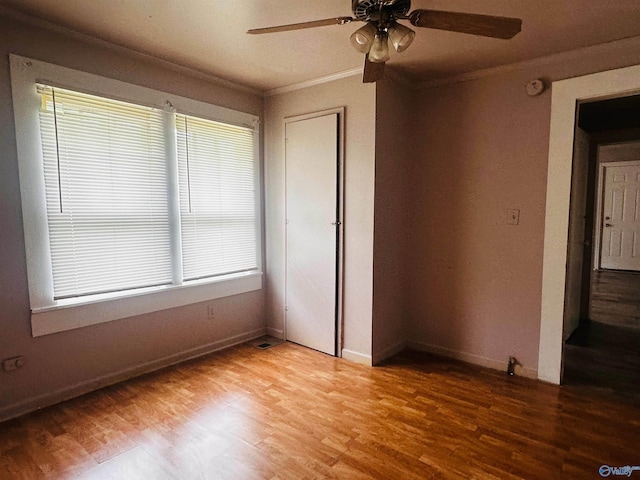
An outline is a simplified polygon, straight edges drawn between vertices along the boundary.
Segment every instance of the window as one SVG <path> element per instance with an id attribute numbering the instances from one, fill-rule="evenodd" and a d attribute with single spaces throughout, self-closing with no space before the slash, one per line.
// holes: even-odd
<path id="1" fill-rule="evenodd" d="M 36 336 L 261 288 L 259 183 L 257 157 L 258 123 L 254 116 L 12 55 L 11 63 L 33 331 Z"/>
<path id="2" fill-rule="evenodd" d="M 170 284 L 172 277 L 167 192 L 167 169 L 162 112 L 154 109 L 38 84 L 38 91 L 42 97 L 40 118 L 49 238 L 55 300 L 93 294 Z"/>
<path id="3" fill-rule="evenodd" d="M 255 215 L 255 191 L 253 151 L 253 132 L 245 128 L 218 123 L 178 114 L 176 121 L 177 125 L 177 152 L 179 171 L 180 210 L 182 243 L 183 275 L 185 279 L 193 280 L 214 275 L 252 270 L 256 268 Z"/>

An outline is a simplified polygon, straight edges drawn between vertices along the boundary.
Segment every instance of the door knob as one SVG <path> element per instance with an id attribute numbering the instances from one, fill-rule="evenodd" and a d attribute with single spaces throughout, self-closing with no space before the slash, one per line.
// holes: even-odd
<path id="1" fill-rule="evenodd" d="M 614 226 L 612 224 L 606 223 L 605 226 L 606 227 L 608 228 Z"/>
<path id="2" fill-rule="evenodd" d="M 331 222 L 331 225 L 341 225 L 341 222 L 339 221 L 335 221 L 337 222 Z"/>

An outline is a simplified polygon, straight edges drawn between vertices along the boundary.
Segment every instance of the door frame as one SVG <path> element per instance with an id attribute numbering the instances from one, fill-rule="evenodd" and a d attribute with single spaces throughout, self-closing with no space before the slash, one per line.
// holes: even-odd
<path id="1" fill-rule="evenodd" d="M 337 203 L 336 220 L 338 224 L 336 230 L 336 288 L 334 356 L 341 357 L 344 340 L 344 320 L 343 316 L 344 292 L 344 232 L 345 228 L 344 219 L 344 145 L 345 107 L 338 107 L 334 108 L 283 118 L 283 132 L 284 172 L 284 196 L 285 228 L 286 230 L 286 207 L 287 203 L 286 174 L 286 124 L 329 115 L 337 114 L 338 121 L 337 130 L 337 180 L 336 190 L 337 196 Z M 287 251 L 286 232 L 285 234 L 284 259 L 283 269 L 284 273 L 283 292 L 284 303 L 283 308 L 283 338 L 287 340 L 287 317 L 286 313 L 287 299 L 287 262 L 288 256 Z"/>
<path id="2" fill-rule="evenodd" d="M 569 216 L 574 133 L 577 119 L 576 113 L 580 101 L 624 97 L 640 93 L 640 65 L 627 67 L 553 82 L 549 145 L 542 282 L 541 314 L 538 371 L 538 379 L 560 385 L 562 374 L 563 332 Z"/>
<path id="3" fill-rule="evenodd" d="M 640 166 L 640 160 L 634 161 L 608 162 L 600 163 L 598 166 L 598 174 L 596 196 L 596 210 L 595 227 L 594 258 L 593 260 L 594 270 L 600 270 L 602 235 L 602 217 L 604 205 L 604 199 L 603 195 L 604 185 L 604 169 L 608 167 L 623 166 Z"/>

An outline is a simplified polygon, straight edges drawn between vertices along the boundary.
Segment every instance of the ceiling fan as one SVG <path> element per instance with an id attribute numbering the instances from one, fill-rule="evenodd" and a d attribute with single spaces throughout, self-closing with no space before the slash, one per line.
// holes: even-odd
<path id="1" fill-rule="evenodd" d="M 515 18 L 423 9 L 417 9 L 410 12 L 411 0 L 352 0 L 353 17 L 345 16 L 292 24 L 247 30 L 249 34 L 259 34 L 280 32 L 338 24 L 342 25 L 356 21 L 366 22 L 364 26 L 355 31 L 351 36 L 351 42 L 354 48 L 365 55 L 363 82 L 368 83 L 376 82 L 383 76 L 385 64 L 390 58 L 389 51 L 389 41 L 397 52 L 402 52 L 409 47 L 415 36 L 415 32 L 397 21 L 406 19 L 414 26 L 445 30 L 508 40 L 520 32 L 522 20 Z"/>

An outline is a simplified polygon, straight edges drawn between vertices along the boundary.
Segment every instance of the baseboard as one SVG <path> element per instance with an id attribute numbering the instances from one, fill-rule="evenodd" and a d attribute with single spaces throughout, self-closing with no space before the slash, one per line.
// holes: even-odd
<path id="1" fill-rule="evenodd" d="M 459 360 L 465 362 L 501 371 L 506 371 L 508 359 L 506 358 L 502 361 L 465 352 L 456 351 L 444 347 L 413 341 L 407 342 L 407 348 L 415 350 L 427 352 L 436 355 Z M 516 375 L 534 379 L 538 379 L 538 374 L 537 369 L 528 368 L 518 365 L 515 371 Z"/>
<path id="2" fill-rule="evenodd" d="M 342 353 L 342 358 L 349 361 L 370 366 L 372 365 L 372 356 L 364 354 L 343 348 Z"/>
<path id="3" fill-rule="evenodd" d="M 264 336 L 266 332 L 266 328 L 261 328 L 213 342 L 181 352 L 105 375 L 67 387 L 19 402 L 0 408 L 0 422 L 8 420 L 85 394 L 138 376 L 208 354 Z"/>
<path id="4" fill-rule="evenodd" d="M 280 339 L 284 339 L 284 332 L 282 329 L 278 329 L 271 327 L 267 327 L 266 332 L 267 330 L 267 335 Z"/>
<path id="5" fill-rule="evenodd" d="M 407 341 L 402 341 L 385 349 L 379 352 L 374 353 L 373 358 L 373 365 L 377 365 L 387 359 L 401 352 L 407 348 Z"/>

